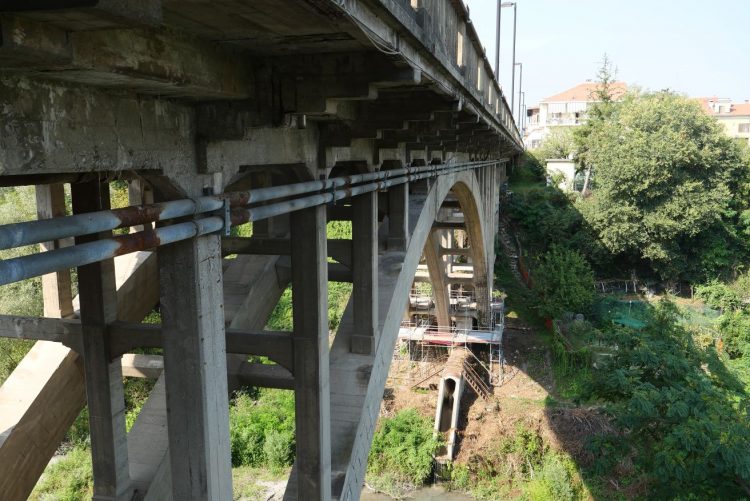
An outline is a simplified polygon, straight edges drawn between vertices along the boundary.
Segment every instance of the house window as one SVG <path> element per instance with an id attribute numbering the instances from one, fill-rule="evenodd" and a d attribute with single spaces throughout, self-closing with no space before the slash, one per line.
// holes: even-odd
<path id="1" fill-rule="evenodd" d="M 739 123 L 738 129 L 739 133 L 750 133 L 750 123 L 741 123 L 740 125 Z"/>

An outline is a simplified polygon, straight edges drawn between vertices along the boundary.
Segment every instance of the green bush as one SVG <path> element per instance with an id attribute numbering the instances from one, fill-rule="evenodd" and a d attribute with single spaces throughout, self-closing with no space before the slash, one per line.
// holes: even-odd
<path id="1" fill-rule="evenodd" d="M 295 438 L 293 432 L 287 431 L 282 432 L 271 430 L 266 433 L 263 448 L 265 458 L 268 465 L 272 467 L 281 467 L 291 465 L 294 459 L 294 450 Z"/>
<path id="2" fill-rule="evenodd" d="M 731 311 L 723 314 L 719 319 L 719 328 L 726 353 L 733 358 L 748 357 L 750 362 L 750 313 L 745 311 Z"/>
<path id="3" fill-rule="evenodd" d="M 523 184 L 545 182 L 545 169 L 542 160 L 536 151 L 528 151 L 523 154 L 517 167 L 513 168 L 509 175 L 509 183 L 514 184 Z"/>
<path id="4" fill-rule="evenodd" d="M 737 309 L 741 304 L 741 299 L 735 291 L 727 285 L 717 280 L 714 280 L 704 285 L 700 285 L 695 288 L 695 296 L 703 301 L 709 306 L 716 309 L 720 309 L 724 311 Z"/>
<path id="5" fill-rule="evenodd" d="M 547 318 L 558 318 L 565 312 L 579 313 L 589 311 L 594 298 L 594 281 L 593 272 L 590 266 L 578 252 L 569 250 L 553 245 L 549 251 L 541 256 L 533 277 L 533 288 L 540 300 L 539 312 Z"/>
<path id="6" fill-rule="evenodd" d="M 294 396 L 292 392 L 281 390 L 261 389 L 257 400 L 252 400 L 247 393 L 240 393 L 236 395 L 230 408 L 230 436 L 232 460 L 233 466 L 282 466 L 291 465 L 294 448 Z"/>
<path id="7" fill-rule="evenodd" d="M 414 409 L 404 409 L 391 418 L 383 419 L 374 436 L 369 458 L 369 474 L 376 475 L 390 473 L 396 479 L 417 486 L 424 484 L 431 476 L 433 464 L 433 457 L 440 443 L 433 435 L 432 421 L 428 418 L 422 416 Z"/>

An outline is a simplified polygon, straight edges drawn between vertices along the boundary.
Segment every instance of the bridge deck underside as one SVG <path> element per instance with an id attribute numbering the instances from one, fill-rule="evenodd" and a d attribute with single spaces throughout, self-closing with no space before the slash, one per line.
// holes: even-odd
<path id="1" fill-rule="evenodd" d="M 512 116 L 461 1 L 437 0 L 415 10 L 407 0 L 260 0 L 256 1 L 98 0 L 26 1 L 0 4 L 0 102 L 7 125 L 0 137 L 0 186 L 74 187 L 74 203 L 109 205 L 100 191 L 115 179 L 148 190 L 157 202 L 405 167 L 504 159 L 523 150 Z M 151 375 L 159 381 L 123 452 L 124 428 L 117 437 L 91 432 L 97 451 L 116 459 L 103 493 L 113 490 L 112 499 L 128 498 L 130 482 L 150 499 L 201 499 L 226 492 L 228 464 L 217 464 L 210 437 L 226 445 L 214 431 L 225 425 L 223 405 L 194 406 L 190 399 L 174 400 L 176 393 L 221 403 L 213 394 L 248 384 L 294 389 L 299 396 L 330 394 L 332 497 L 357 500 L 391 356 L 417 266 L 444 198 L 452 190 L 471 219 L 473 275 L 460 278 L 473 283 L 476 295 L 487 295 L 497 209 L 495 195 L 505 168 L 495 164 L 354 197 L 325 210 L 315 207 L 315 228 L 294 227 L 288 214 L 254 225 L 255 235 L 285 249 L 283 256 L 266 251 L 222 260 L 219 236 L 205 236 L 168 250 L 160 249 L 129 270 L 130 286 L 119 291 L 131 301 L 117 301 L 121 319 L 138 322 L 159 302 L 181 310 L 160 327 L 185 332 L 183 346 L 162 332 L 129 326 L 151 346 L 163 346 L 165 360 L 152 367 L 106 366 L 122 354 L 105 353 L 108 343 L 93 346 L 80 334 L 95 325 L 104 339 L 115 307 L 91 290 L 110 287 L 110 260 L 94 264 L 104 271 L 82 283 L 84 310 L 101 314 L 77 324 L 55 323 L 55 334 L 26 333 L 26 337 L 75 339 L 75 350 L 100 350 L 83 364 L 74 350 L 55 354 L 64 374 L 41 371 L 40 395 L 66 395 L 65 418 L 49 430 L 51 443 L 58 440 L 82 405 L 83 382 L 100 378 L 98 391 L 89 383 L 87 402 L 105 409 L 104 428 L 119 428 L 117 370 Z M 316 263 L 333 280 L 353 281 L 357 297 L 347 308 L 330 351 L 330 377 L 316 372 L 317 384 L 304 386 L 298 368 L 311 361 L 288 350 L 322 339 L 289 342 L 262 332 L 268 317 L 288 284 L 309 279 L 292 265 L 319 249 L 327 211 L 328 221 L 351 221 L 362 228 L 351 242 L 327 242 L 334 264 Z M 170 457 L 168 445 L 180 445 L 179 436 L 163 440 L 167 420 L 194 431 L 204 450 Z M 247 353 L 255 353 L 236 334 L 250 331 L 287 365 L 265 366 L 247 363 Z M 28 416 L 14 414 L 0 443 L 0 464 L 8 460 L 15 433 L 35 433 L 24 425 Z M 21 492 L 31 487 L 55 447 L 34 448 Z M 188 354 L 172 371 L 184 371 L 185 387 L 169 379 L 169 347 Z M 325 480 L 298 498 L 325 499 Z M 15 482 L 10 468 L 0 468 L 0 488 Z M 193 460 L 202 455 L 204 481 L 193 475 Z M 299 230 L 309 239 L 302 252 L 290 235 Z M 376 227 L 375 253 L 367 236 L 371 222 Z M 308 300 L 320 291 L 318 282 L 303 292 Z M 201 416 L 179 417 L 176 409 L 192 409 Z M 296 499 L 297 482 L 290 482 L 287 498 Z M 305 458 L 316 446 L 297 443 Z M 143 192 L 135 191 L 135 205 L 147 202 Z M 19 334 L 1 322 L 9 338 Z M 40 396 L 27 404 L 32 408 L 43 404 Z M 97 468 L 94 484 L 101 485 L 102 472 Z M 228 385 L 215 384 L 227 372 Z M 181 465 L 187 473 L 170 476 Z M 438 244 L 431 254 L 442 260 Z M 188 380 L 199 386 L 191 395 Z M 311 406 L 326 407 L 325 398 Z M 103 447 L 100 434 L 112 442 Z M 68 381 L 67 393 L 57 391 Z"/>

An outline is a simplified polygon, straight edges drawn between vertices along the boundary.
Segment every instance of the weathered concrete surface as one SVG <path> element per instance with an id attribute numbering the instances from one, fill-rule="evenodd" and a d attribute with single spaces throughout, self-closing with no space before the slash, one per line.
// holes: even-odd
<path id="1" fill-rule="evenodd" d="M 290 279 L 288 268 L 277 268 L 278 256 L 237 256 L 236 259 L 225 259 L 223 287 L 225 307 L 225 320 L 229 328 L 251 331 L 261 330 L 287 286 Z M 166 501 L 173 499 L 171 487 L 171 474 L 168 443 L 156 440 L 144 458 L 138 448 L 132 447 L 135 460 L 144 469 L 136 469 L 131 466 L 131 476 L 137 481 L 141 496 L 145 492 L 145 500 Z M 129 439 L 140 442 L 148 442 L 150 435 L 161 429 L 166 430 L 166 413 L 161 410 L 166 407 L 165 393 L 154 391 L 149 397 L 146 404 L 137 419 Z M 241 386 L 241 380 L 235 375 L 248 358 L 244 356 L 227 355 L 228 383 L 231 392 Z M 136 427 L 139 421 L 144 421 L 145 425 Z"/>
<path id="2" fill-rule="evenodd" d="M 85 405 L 84 379 L 79 354 L 60 344 L 40 341 L 36 343 L 9 378 L 0 388 L 0 463 L 7 466 L 0 469 L 0 490 L 9 499 L 25 499 L 28 495 L 73 422 Z M 150 283 L 158 295 L 157 281 L 153 281 L 153 267 L 156 259 L 143 259 L 152 253 L 138 253 L 119 257 L 115 261 L 118 296 L 118 307 L 123 313 L 119 319 L 129 321 L 139 321 L 154 308 L 155 303 L 148 304 L 142 299 L 152 296 L 154 291 L 143 290 L 140 294 L 132 294 L 134 283 Z"/>
<path id="3" fill-rule="evenodd" d="M 380 256 L 379 275 L 379 295 L 381 300 L 379 319 L 381 336 L 374 356 L 345 356 L 344 347 L 351 333 L 351 321 L 345 315 L 331 350 L 331 382 L 332 428 L 337 430 L 333 443 L 334 471 L 345 472 L 343 485 L 339 483 L 341 490 L 333 492 L 342 500 L 355 500 L 359 498 L 367 463 L 367 458 L 379 411 L 380 405 L 400 322 L 420 256 L 444 198 L 454 186 L 466 187 L 467 193 L 481 200 L 481 193 L 475 177 L 469 172 L 439 177 L 424 199 L 413 196 L 410 204 L 411 239 L 406 253 L 386 252 Z"/>
<path id="4" fill-rule="evenodd" d="M 195 150 L 192 136 L 193 110 L 189 107 L 165 99 L 142 97 L 132 94 L 120 94 L 78 85 L 66 84 L 0 74 L 0 100 L 3 104 L 4 132 L 0 137 L 0 175 L 40 174 L 135 169 L 166 169 L 174 172 L 187 171 L 194 163 Z"/>
<path id="5" fill-rule="evenodd" d="M 462 3 L 449 0 L 435 0 L 415 9 L 407 0 L 289 0 L 223 1 L 131 0 L 65 1 L 66 10 L 49 10 L 49 1 L 6 2 L 0 8 L 0 102 L 3 106 L 4 128 L 0 138 L 0 184 L 8 185 L 141 176 L 156 185 L 166 179 L 171 190 L 161 191 L 161 199 L 224 189 L 250 168 L 275 174 L 274 184 L 295 179 L 317 179 L 342 161 L 365 161 L 372 166 L 391 159 L 406 165 L 412 160 L 497 158 L 520 151 L 520 138 Z M 381 398 L 366 380 L 372 364 L 381 373 L 380 342 L 376 343 L 377 357 L 339 353 L 341 366 L 352 368 L 338 394 L 342 419 L 351 423 L 340 430 L 349 442 L 369 434 L 358 399 L 367 394 L 367 415 Z M 274 282 L 267 295 L 258 284 L 229 307 L 238 322 L 257 323 L 251 308 L 268 309 L 288 279 L 288 268 L 274 266 Z M 481 246 L 472 244 L 472 260 L 480 264 L 472 278 L 482 298 L 491 279 L 492 259 L 476 260 L 492 249 L 494 222 L 491 204 L 484 204 L 475 233 L 485 235 Z M 353 448 L 356 467 L 348 473 L 347 452 L 341 458 L 337 492 L 347 475 L 346 486 L 354 486 L 363 461 L 359 447 Z M 398 266 L 406 235 L 399 233 L 379 260 L 381 266 Z M 489 199 L 496 198 L 496 173 L 486 169 L 476 177 Z M 380 270 L 378 279 L 405 295 L 410 286 Z M 382 283 L 379 309 L 382 313 L 398 295 L 384 295 Z M 424 240 L 409 250 L 407 264 L 424 248 Z M 151 289 L 155 272 L 135 289 Z M 328 212 L 346 218 L 347 208 L 333 207 Z M 269 257 L 260 267 L 266 277 L 273 258 Z M 351 339 L 342 334 L 340 342 L 351 348 Z M 414 212 L 408 224 L 417 229 Z"/>

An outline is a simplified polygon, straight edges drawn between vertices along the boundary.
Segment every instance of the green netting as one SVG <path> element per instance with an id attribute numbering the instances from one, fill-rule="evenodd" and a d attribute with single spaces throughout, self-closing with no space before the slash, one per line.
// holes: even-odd
<path id="1" fill-rule="evenodd" d="M 612 322 L 636 329 L 640 329 L 646 326 L 649 318 L 648 312 L 651 307 L 647 301 L 617 299 L 616 297 L 607 296 L 599 299 L 594 308 L 594 316 L 597 320 L 607 323 Z M 680 306 L 683 313 L 681 322 L 686 325 L 695 326 L 712 329 L 715 327 L 715 321 L 720 315 L 720 311 L 712 309 L 704 305 L 683 305 Z"/>
<path id="2" fill-rule="evenodd" d="M 685 315 L 682 321 L 685 324 L 707 328 L 711 328 L 715 326 L 716 319 L 721 315 L 720 311 L 712 309 L 706 306 L 698 306 L 688 305 L 683 308 L 684 314 Z"/>
<path id="3" fill-rule="evenodd" d="M 637 329 L 645 327 L 648 316 L 648 310 L 649 306 L 646 302 L 634 300 L 619 300 L 613 297 L 604 297 L 597 302 L 594 307 L 594 315 L 600 322 L 613 322 L 625 326 Z"/>

